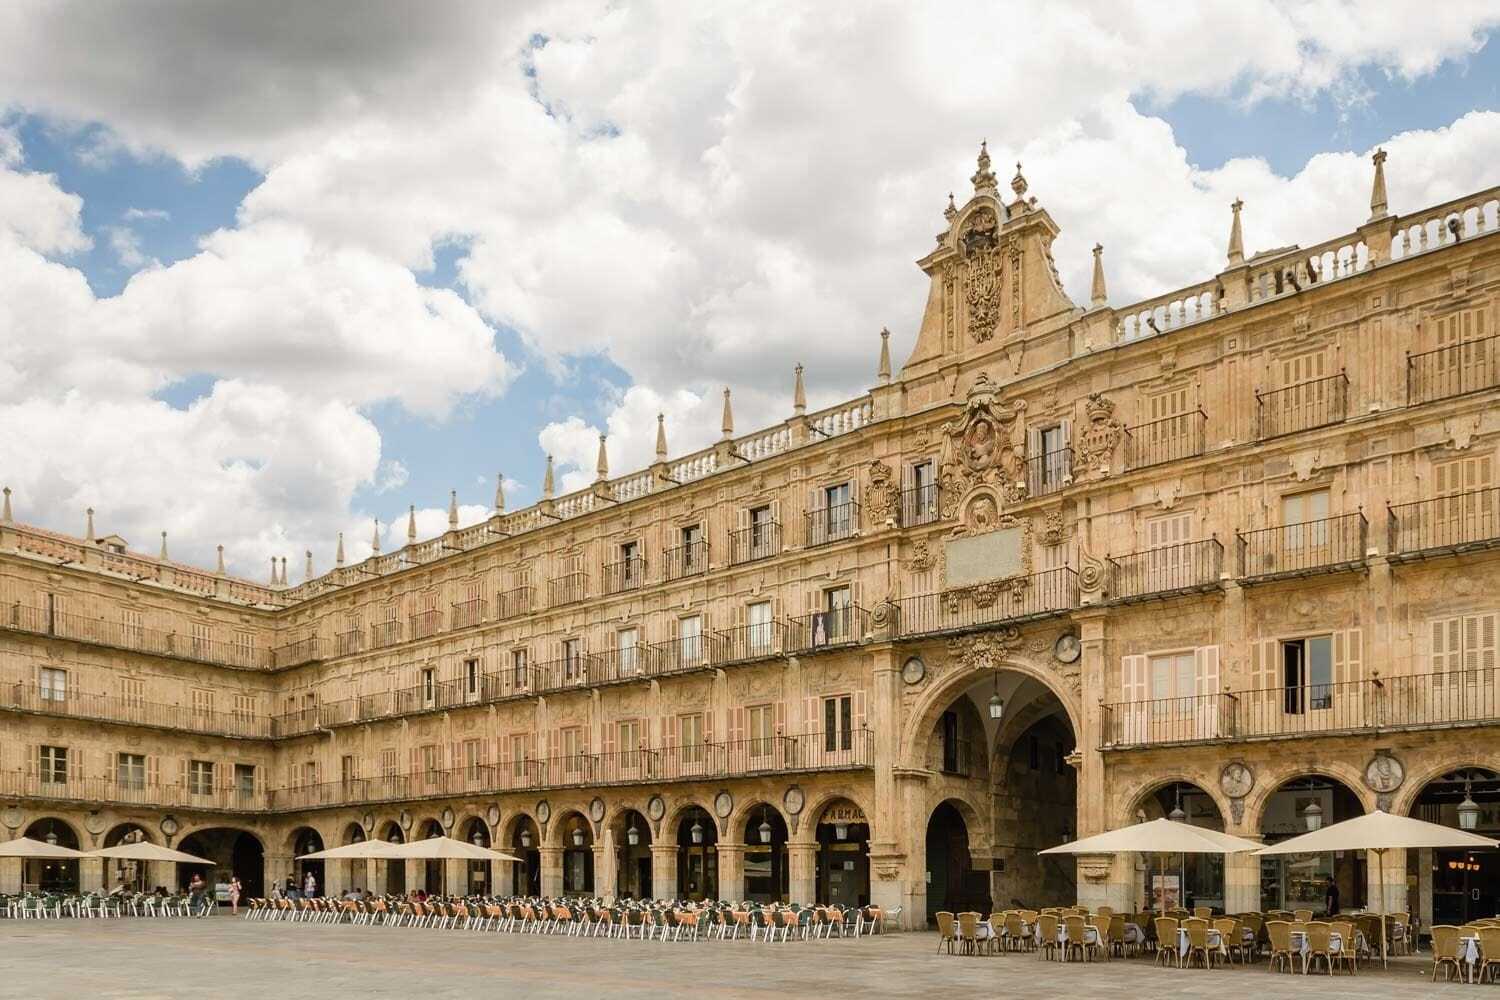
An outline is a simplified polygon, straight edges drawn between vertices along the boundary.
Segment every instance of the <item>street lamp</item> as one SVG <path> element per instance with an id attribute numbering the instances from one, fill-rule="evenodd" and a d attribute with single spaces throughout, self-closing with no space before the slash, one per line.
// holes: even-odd
<path id="1" fill-rule="evenodd" d="M 584 833 L 581 827 L 575 827 L 572 832 L 572 840 L 575 847 L 582 847 L 584 843 Z"/>
<path id="2" fill-rule="evenodd" d="M 640 835 L 633 818 L 626 834 L 629 845 L 633 847 L 638 845 L 640 840 Z"/>
<path id="3" fill-rule="evenodd" d="M 848 831 L 848 825 L 843 822 L 837 822 L 834 827 L 835 837 L 838 841 L 843 841 L 847 839 Z"/>
<path id="4" fill-rule="evenodd" d="M 759 835 L 762 843 L 770 844 L 772 837 L 772 828 L 763 809 L 762 821 L 758 828 Z"/>
<path id="5" fill-rule="evenodd" d="M 1480 813 L 1480 806 L 1472 799 L 1470 779 L 1466 774 L 1465 781 L 1465 795 L 1464 799 L 1457 808 L 1460 829 L 1467 831 L 1472 831 L 1476 829 Z"/>
<path id="6" fill-rule="evenodd" d="M 704 829 L 699 821 L 696 818 L 690 830 L 691 840 L 693 844 L 702 844 L 704 836 Z"/>
<path id="7" fill-rule="evenodd" d="M 521 847 L 528 849 L 532 846 L 532 837 L 529 829 L 523 829 L 520 837 Z"/>
<path id="8" fill-rule="evenodd" d="M 1315 801 L 1308 805 L 1303 814 L 1304 819 L 1308 832 L 1315 832 L 1321 828 L 1323 817 L 1323 811 L 1320 805 Z"/>
<path id="9" fill-rule="evenodd" d="M 998 689 L 998 670 L 994 676 L 994 690 L 989 700 L 988 707 L 989 715 L 992 720 L 1000 720 L 1004 712 L 1004 701 L 999 694 Z"/>

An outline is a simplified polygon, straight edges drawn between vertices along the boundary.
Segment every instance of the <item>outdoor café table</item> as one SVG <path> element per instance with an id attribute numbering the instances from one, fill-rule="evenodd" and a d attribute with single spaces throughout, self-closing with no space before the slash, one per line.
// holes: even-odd
<path id="1" fill-rule="evenodd" d="M 1302 930 L 1293 930 L 1290 935 L 1292 947 L 1304 958 L 1304 972 L 1306 972 L 1306 962 L 1309 950 L 1306 933 Z M 1343 946 L 1342 935 L 1338 932 L 1330 932 L 1330 954 L 1337 954 L 1341 952 Z M 1356 949 L 1363 947 L 1365 943 L 1362 932 L 1356 931 Z"/>
<path id="2" fill-rule="evenodd" d="M 1138 924 L 1131 922 L 1126 922 L 1124 929 L 1123 942 L 1128 945 L 1136 945 L 1145 943 L 1145 932 Z"/>
<path id="3" fill-rule="evenodd" d="M 1064 946 L 1064 953 L 1066 956 L 1066 946 L 1068 942 L 1066 925 L 1059 920 L 1057 931 L 1057 944 Z M 1092 925 L 1085 925 L 1085 945 L 1098 944 L 1097 928 Z M 1040 946 L 1042 942 L 1039 922 L 1034 932 L 1034 940 Z"/>
<path id="4" fill-rule="evenodd" d="M 1465 974 L 1465 982 L 1477 981 L 1477 966 L 1480 959 L 1480 949 L 1477 935 L 1468 935 L 1460 937 L 1460 957 L 1467 967 Z"/>
<path id="5" fill-rule="evenodd" d="M 1207 930 L 1207 943 L 1210 948 L 1222 954 L 1224 951 L 1220 932 L 1210 926 Z M 1189 941 L 1187 928 L 1179 926 L 1178 935 L 1178 945 L 1179 957 L 1186 957 L 1189 947 Z"/>

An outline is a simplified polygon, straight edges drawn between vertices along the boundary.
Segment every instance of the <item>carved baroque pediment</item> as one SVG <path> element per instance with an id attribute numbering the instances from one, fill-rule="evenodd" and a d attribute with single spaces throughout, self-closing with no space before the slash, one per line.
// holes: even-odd
<path id="1" fill-rule="evenodd" d="M 1025 401 L 1004 402 L 999 399 L 999 389 L 982 371 L 968 391 L 964 412 L 957 420 L 945 422 L 942 427 L 942 455 L 940 473 L 943 517 L 951 518 L 968 491 L 981 484 L 997 484 L 1006 500 L 1024 496 L 1024 427 L 1020 419 L 1026 408 Z"/>

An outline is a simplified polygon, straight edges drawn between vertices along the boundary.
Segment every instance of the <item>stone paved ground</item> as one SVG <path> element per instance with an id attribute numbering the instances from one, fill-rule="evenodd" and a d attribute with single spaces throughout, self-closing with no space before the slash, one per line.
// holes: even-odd
<path id="1" fill-rule="evenodd" d="M 735 942 L 664 943 L 449 931 L 251 922 L 224 917 L 200 921 L 0 921 L 0 998 L 107 998 L 250 997 L 260 1000 L 398 997 L 408 1000 L 493 997 L 728 998 L 872 997 L 985 998 L 1001 995 L 1029 997 L 1204 997 L 1226 1000 L 1326 997 L 1393 998 L 1432 991 L 1422 959 L 1402 959 L 1387 973 L 1363 969 L 1358 977 L 1304 977 L 1267 974 L 1264 966 L 1206 972 L 1161 969 L 1142 959 L 1092 964 L 1039 962 L 1034 955 L 975 957 L 935 955 L 936 937 L 927 933 L 787 944 Z"/>

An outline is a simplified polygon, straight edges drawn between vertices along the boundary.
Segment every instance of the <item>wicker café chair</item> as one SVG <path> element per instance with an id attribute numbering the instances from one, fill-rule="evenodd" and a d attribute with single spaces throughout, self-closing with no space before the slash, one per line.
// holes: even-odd
<path id="1" fill-rule="evenodd" d="M 1219 933 L 1221 953 L 1231 964 L 1237 956 L 1242 964 L 1247 964 L 1247 947 L 1243 936 L 1244 926 L 1239 918 L 1223 917 L 1213 921 L 1212 926 Z"/>
<path id="2" fill-rule="evenodd" d="M 1482 963 L 1479 973 L 1478 981 L 1483 983 L 1487 975 L 1491 983 L 1500 981 L 1500 925 L 1488 924 L 1479 931 L 1479 941 L 1482 958 Z"/>
<path id="3" fill-rule="evenodd" d="M 1458 973 L 1462 978 L 1462 968 L 1460 956 L 1460 927 L 1453 925 L 1433 925 L 1430 929 L 1433 966 L 1431 978 L 1435 983 L 1439 967 L 1445 969 L 1445 979 L 1451 980 L 1454 973 Z"/>
<path id="4" fill-rule="evenodd" d="M 938 911 L 935 916 L 940 937 L 939 952 L 946 943 L 949 954 L 953 954 L 953 947 L 956 937 L 957 926 L 953 913 L 948 911 Z"/>
<path id="5" fill-rule="evenodd" d="M 1081 960 L 1089 959 L 1097 946 L 1087 944 L 1087 925 L 1084 916 L 1077 914 L 1070 914 L 1065 916 L 1063 921 L 1066 931 L 1065 960 L 1076 953 Z"/>
<path id="6" fill-rule="evenodd" d="M 1205 918 L 1191 917 L 1181 923 L 1187 934 L 1188 948 L 1185 965 L 1191 969 L 1195 959 L 1200 959 L 1205 969 L 1212 969 L 1213 954 L 1209 946 L 1209 923 Z"/>
<path id="7" fill-rule="evenodd" d="M 1180 923 L 1177 917 L 1157 917 L 1154 924 L 1157 943 L 1156 964 L 1160 965 L 1171 964 L 1180 966 L 1181 962 L 1178 947 L 1178 935 Z"/>
<path id="8" fill-rule="evenodd" d="M 1284 964 L 1286 972 L 1294 972 L 1296 953 L 1292 947 L 1291 924 L 1283 920 L 1271 920 L 1266 922 L 1265 927 L 1270 948 L 1270 959 L 1267 971 L 1275 971 Z"/>
<path id="9" fill-rule="evenodd" d="M 971 911 L 957 913 L 958 931 L 957 937 L 960 943 L 961 950 L 966 954 L 977 954 L 979 913 Z"/>
<path id="10" fill-rule="evenodd" d="M 1212 918 L 1212 908 L 1207 906 L 1195 906 L 1193 909 L 1193 917 L 1208 920 Z"/>
<path id="11" fill-rule="evenodd" d="M 1329 921 L 1331 932 L 1341 937 L 1339 951 L 1332 953 L 1333 965 L 1345 965 L 1351 974 L 1357 974 L 1357 963 L 1358 959 L 1356 926 L 1353 921 L 1345 920 L 1341 921 Z"/>
<path id="12" fill-rule="evenodd" d="M 1330 976 L 1333 970 L 1331 946 L 1331 925 L 1325 921 L 1311 921 L 1306 924 L 1306 938 L 1307 948 L 1304 958 L 1304 973 L 1308 972 L 1313 964 L 1321 957 Z"/>
<path id="13" fill-rule="evenodd" d="M 1295 909 L 1293 912 L 1293 919 L 1296 922 L 1305 924 L 1313 920 L 1313 913 L 1311 909 Z"/>
<path id="14" fill-rule="evenodd" d="M 1056 958 L 1058 947 L 1058 918 L 1056 914 L 1046 912 L 1039 914 L 1036 925 L 1038 929 L 1039 939 L 1039 955 L 1043 958 Z"/>

